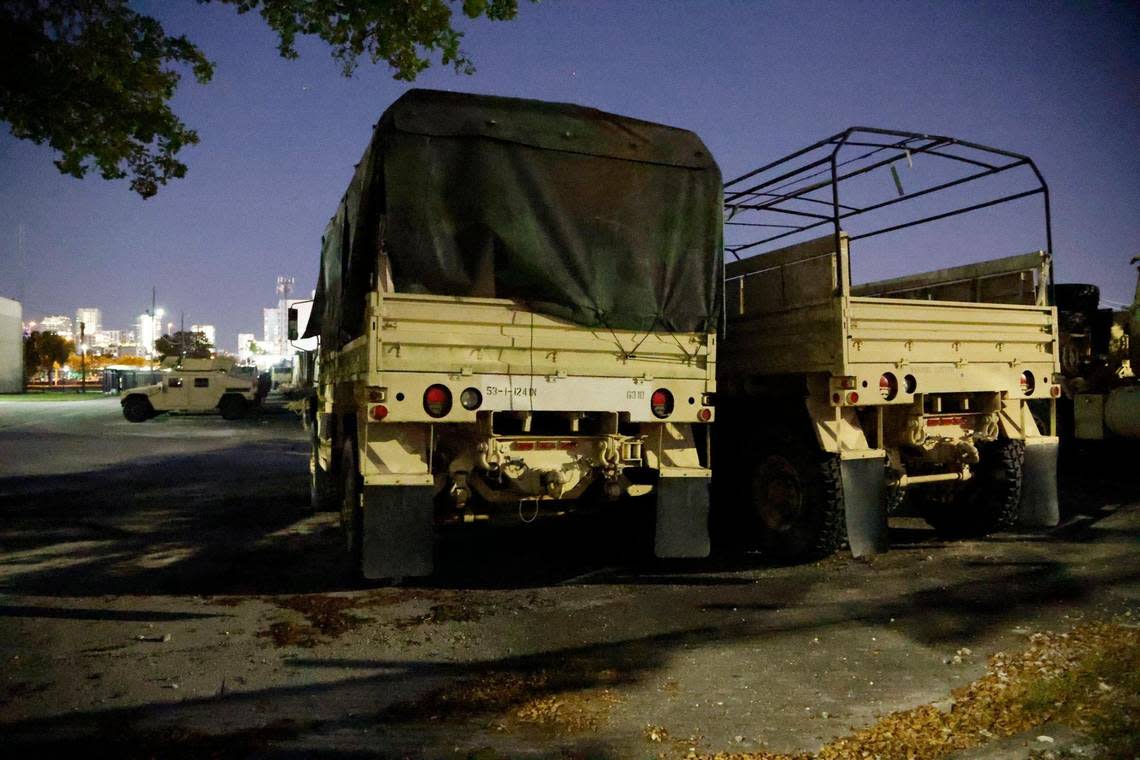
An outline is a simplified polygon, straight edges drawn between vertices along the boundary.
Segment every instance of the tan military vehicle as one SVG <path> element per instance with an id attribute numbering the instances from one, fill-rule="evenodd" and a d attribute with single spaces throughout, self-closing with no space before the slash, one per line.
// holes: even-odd
<path id="1" fill-rule="evenodd" d="M 433 534 L 439 525 L 490 520 L 528 522 L 584 507 L 625 509 L 628 496 L 656 498 L 655 552 L 662 557 L 703 556 L 709 552 L 707 427 L 713 418 L 722 214 L 720 172 L 699 138 L 688 132 L 567 104 L 412 90 L 387 109 L 324 236 L 320 276 L 306 337 L 319 336 L 315 393 L 309 405 L 314 505 L 339 509 L 353 571 L 370 579 L 427 575 L 433 570 Z"/>
<path id="2" fill-rule="evenodd" d="M 886 513 L 905 496 L 935 528 L 950 535 L 980 534 L 1015 524 L 1049 525 L 1057 523 L 1055 402 L 1058 392 L 1057 313 L 1048 300 L 1051 282 L 1047 188 L 1032 162 L 1026 157 L 947 137 L 855 127 L 725 185 L 726 247 L 725 332 L 720 346 L 716 473 L 729 493 L 743 493 L 733 524 L 749 526 L 767 551 L 790 557 L 827 555 L 847 540 L 856 556 L 887 549 Z M 1044 251 L 855 286 L 851 283 L 852 260 L 877 254 L 871 245 L 852 255 L 853 242 L 913 228 L 937 234 L 937 221 L 1036 195 L 1046 198 Z M 996 194 L 945 209 L 934 194 L 1000 175 Z M 932 256 L 940 240 L 911 234 L 893 247 L 881 246 L 898 260 Z M 1040 429 L 1027 402 L 1046 399 L 1045 429 Z M 902 219 L 885 212 L 922 197 Z"/>
<path id="3" fill-rule="evenodd" d="M 1139 270 L 1134 302 L 1125 309 L 1100 308 L 1098 287 L 1085 284 L 1058 285 L 1058 300 L 1063 326 L 1062 338 L 1067 350 L 1062 367 L 1065 398 L 1071 406 L 1067 411 L 1073 417 L 1064 430 L 1078 440 L 1140 441 L 1140 276 Z M 1140 264 L 1140 257 L 1133 257 L 1131 265 Z"/>
<path id="4" fill-rule="evenodd" d="M 120 399 L 125 418 L 131 422 L 143 422 L 159 414 L 168 412 L 183 413 L 220 413 L 224 419 L 233 420 L 243 417 L 256 405 L 257 376 L 250 368 L 238 367 L 231 358 L 200 359 L 171 357 L 164 361 L 161 369 L 162 379 L 160 383 L 133 388 Z"/>

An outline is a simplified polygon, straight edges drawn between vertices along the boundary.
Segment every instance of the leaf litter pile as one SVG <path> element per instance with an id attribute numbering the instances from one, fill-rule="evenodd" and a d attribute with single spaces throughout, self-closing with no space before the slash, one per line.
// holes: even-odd
<path id="1" fill-rule="evenodd" d="M 1036 633 L 1029 637 L 1029 647 L 1021 653 L 998 653 L 989 658 L 986 675 L 953 693 L 953 705 L 947 713 L 929 704 L 883 716 L 873 725 L 827 743 L 818 752 L 788 755 L 763 752 L 728 752 L 705 755 L 689 754 L 707 760 L 933 760 L 1001 738 L 1023 733 L 1053 720 L 1065 724 L 1092 741 L 1103 758 L 1131 758 L 1140 756 L 1140 628 L 1133 625 L 1100 622 L 1079 626 L 1068 633 Z"/>
<path id="2" fill-rule="evenodd" d="M 556 672 L 541 670 L 530 672 L 489 672 L 477 679 L 468 680 L 430 693 L 416 701 L 397 704 L 384 711 L 380 717 L 383 722 L 429 722 L 489 717 L 489 728 L 498 731 L 530 729 L 553 735 L 595 732 L 608 723 L 610 712 L 621 700 L 615 688 L 619 679 L 617 671 L 606 669 L 580 672 L 572 667 Z"/>

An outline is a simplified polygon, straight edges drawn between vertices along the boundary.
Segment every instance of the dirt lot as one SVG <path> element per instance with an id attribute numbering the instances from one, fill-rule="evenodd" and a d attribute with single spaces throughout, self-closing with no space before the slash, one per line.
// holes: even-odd
<path id="1" fill-rule="evenodd" d="M 354 589 L 344 586 L 335 516 L 307 514 L 307 444 L 295 417 L 274 413 L 233 424 L 214 418 L 164 418 L 130 426 L 109 401 L 0 404 L 0 733 L 9 747 L 124 757 L 377 754 L 388 757 L 680 758 L 707 755 L 755 759 L 805 751 L 823 757 L 908 757 L 1070 757 L 1095 755 L 1096 715 L 1119 742 L 1134 736 L 1128 714 L 1103 711 L 1137 705 L 1134 661 L 1140 608 L 1140 482 L 1134 472 L 1087 453 L 1069 463 L 1062 478 L 1065 524 L 1045 534 L 1002 535 L 983 541 L 942 544 L 918 519 L 895 520 L 892 552 L 861 563 L 843 555 L 807 566 L 779 567 L 752 555 L 664 565 L 647 558 L 651 535 L 637 519 L 593 519 L 447 533 L 439 541 L 436 577 L 401 588 Z"/>

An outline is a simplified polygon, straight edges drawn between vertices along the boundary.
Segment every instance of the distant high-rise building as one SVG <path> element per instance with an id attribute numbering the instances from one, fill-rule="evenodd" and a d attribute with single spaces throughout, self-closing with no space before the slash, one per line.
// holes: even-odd
<path id="1" fill-rule="evenodd" d="M 45 332 L 53 332 L 69 340 L 73 339 L 73 324 L 71 318 L 65 315 L 52 315 L 42 318 L 40 325 L 40 331 Z"/>
<path id="2" fill-rule="evenodd" d="M 280 314 L 279 308 L 263 308 L 263 341 L 266 345 L 271 346 L 275 349 L 279 346 L 282 336 Z"/>
<path id="3" fill-rule="evenodd" d="M 140 314 L 136 321 L 136 336 L 141 356 L 152 356 L 156 353 L 155 342 L 162 334 L 162 310 L 158 310 L 155 315 L 145 314 Z"/>
<path id="4" fill-rule="evenodd" d="M 92 336 L 101 331 L 102 327 L 101 314 L 101 309 L 90 307 L 76 309 L 75 324 L 75 332 L 77 336 L 79 332 L 79 323 L 84 323 L 85 327 L 84 331 L 87 336 Z"/>
<path id="5" fill-rule="evenodd" d="M 213 348 L 217 348 L 215 326 L 208 324 L 194 324 L 190 327 L 192 332 L 199 332 L 203 334 L 208 342 Z"/>

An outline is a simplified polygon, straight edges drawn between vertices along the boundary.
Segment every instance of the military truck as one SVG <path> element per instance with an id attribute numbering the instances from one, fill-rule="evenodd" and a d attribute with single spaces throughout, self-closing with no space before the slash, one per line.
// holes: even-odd
<path id="1" fill-rule="evenodd" d="M 661 557 L 693 557 L 708 554 L 708 424 L 712 421 L 722 237 L 721 178 L 707 148 L 690 132 L 574 105 L 411 89 L 385 111 L 324 234 L 317 290 L 305 337 L 319 336 L 315 391 L 308 408 L 313 439 L 311 465 L 313 506 L 339 508 L 351 568 L 368 580 L 430 575 L 435 531 L 438 526 L 489 520 L 527 522 L 590 506 L 620 508 L 633 497 L 655 497 L 654 551 Z"/>
<path id="2" fill-rule="evenodd" d="M 1111 440 L 1140 440 L 1140 382 L 1136 373 L 1140 365 L 1140 267 L 1138 267 L 1137 287 L 1133 303 L 1127 308 L 1119 311 L 1101 306 L 1099 290 L 1095 285 L 1074 283 L 1058 285 L 1058 307 L 1061 312 L 1063 353 L 1062 383 L 1066 405 L 1062 430 L 1074 439 L 1088 441 Z M 1140 256 L 1131 260 L 1133 266 L 1140 264 Z"/>
<path id="3" fill-rule="evenodd" d="M 1048 525 L 1057 523 L 1055 401 L 1058 395 L 1057 314 L 1050 304 L 1051 262 L 1047 186 L 1030 158 L 944 136 L 856 126 L 726 183 L 726 243 L 725 332 L 720 343 L 715 462 L 726 493 L 745 495 L 725 501 L 737 509 L 728 524 L 753 536 L 766 551 L 789 559 L 826 555 L 847 541 L 857 557 L 887 549 L 887 511 L 906 498 L 940 533 L 973 536 L 1014 524 Z M 987 262 L 852 286 L 852 243 L 904 230 L 912 231 L 889 251 L 898 261 L 930 256 L 939 241 L 913 232 L 937 232 L 936 221 L 1035 196 L 1045 198 L 1044 250 Z M 999 176 L 984 198 L 960 206 L 963 188 Z M 1027 401 L 1048 399 L 1047 430 L 1038 428 Z M 955 203 L 943 211 L 936 194 L 946 191 Z"/>
<path id="4" fill-rule="evenodd" d="M 258 402 L 256 373 L 247 368 L 237 366 L 233 360 L 225 357 L 202 359 L 172 357 L 162 362 L 160 382 L 130 389 L 120 400 L 124 416 L 130 422 L 139 423 L 163 413 L 220 413 L 225 420 L 235 420 L 244 417 Z"/>

